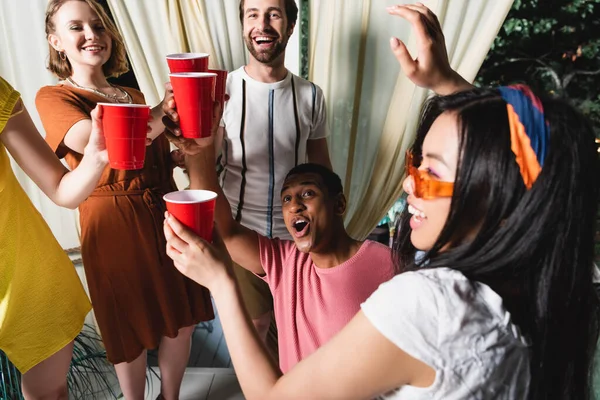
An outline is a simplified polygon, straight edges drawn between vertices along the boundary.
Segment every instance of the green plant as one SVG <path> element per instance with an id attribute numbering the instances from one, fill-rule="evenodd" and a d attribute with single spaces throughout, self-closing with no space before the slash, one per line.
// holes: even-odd
<path id="1" fill-rule="evenodd" d="M 113 388 L 114 376 L 114 370 L 106 359 L 106 353 L 101 344 L 101 339 L 92 326 L 84 325 L 82 332 L 75 338 L 73 357 L 67 379 L 70 396 L 74 399 L 93 399 L 101 392 L 104 399 L 109 393 L 115 400 L 117 396 Z M 21 375 L 4 353 L 0 351 L 0 400 L 18 400 L 23 399 L 21 388 Z"/>
<path id="2" fill-rule="evenodd" d="M 600 34 L 600 0 L 515 0 L 511 9 L 482 66 L 477 78 L 477 84 L 485 87 L 503 85 L 523 81 L 542 92 L 553 93 L 570 99 L 593 123 L 598 137 L 600 137 Z"/>
<path id="3" fill-rule="evenodd" d="M 101 344 L 101 338 L 94 328 L 86 325 L 80 334 L 76 337 L 70 369 L 67 378 L 68 387 L 72 398 L 77 399 L 86 399 L 95 398 L 97 393 L 103 393 L 103 398 L 108 394 L 115 399 L 118 397 L 113 388 L 114 376 L 114 370 L 107 360 L 105 351 Z"/>
<path id="4" fill-rule="evenodd" d="M 20 374 L 16 368 L 10 362 L 5 354 L 0 350 L 0 399 L 4 400 L 13 399 L 22 399 Z"/>

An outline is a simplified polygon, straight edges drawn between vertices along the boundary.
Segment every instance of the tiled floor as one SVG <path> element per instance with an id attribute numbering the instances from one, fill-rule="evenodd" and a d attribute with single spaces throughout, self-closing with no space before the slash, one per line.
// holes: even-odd
<path id="1" fill-rule="evenodd" d="M 233 369 L 225 368 L 188 368 L 182 384 L 180 396 L 180 400 L 245 400 L 242 394 Z M 160 381 L 153 375 L 151 382 L 147 385 L 148 392 L 146 399 L 153 400 L 157 397 L 160 391 Z"/>
<path id="2" fill-rule="evenodd" d="M 224 338 L 220 322 L 218 318 L 208 323 L 202 323 L 197 326 L 193 335 L 191 353 L 186 372 L 182 385 L 180 400 L 244 400 L 231 363 L 231 359 Z M 148 356 L 148 364 L 151 369 L 148 375 L 146 400 L 155 400 L 160 391 L 160 373 L 157 367 L 156 351 L 149 351 Z M 112 371 L 105 375 L 110 377 L 115 393 L 120 393 L 119 386 Z M 99 399 L 114 400 L 114 396 L 104 393 L 99 393 L 92 397 Z"/>
<path id="3" fill-rule="evenodd" d="M 188 368 L 183 379 L 179 400 L 245 400 L 238 383 L 233 369 L 227 368 Z M 117 380 L 113 374 L 107 374 L 113 391 L 113 395 L 107 390 L 101 390 L 97 389 L 94 393 L 89 393 L 83 396 L 77 396 L 73 394 L 70 398 L 84 398 L 87 400 L 114 400 L 120 393 Z M 157 398 L 160 392 L 160 372 L 154 367 L 150 373 L 149 371 L 146 387 L 146 400 L 153 400 Z M 94 379 L 93 375 L 87 378 Z"/>
<path id="4" fill-rule="evenodd" d="M 191 352 L 185 376 L 182 385 L 180 400 L 240 400 L 244 399 L 231 364 L 231 359 L 225 341 L 221 325 L 215 308 L 216 320 L 199 324 L 196 328 L 193 335 Z M 146 400 L 155 400 L 160 391 L 160 374 L 157 367 L 157 351 L 148 351 L 148 364 L 152 371 L 148 375 Z M 120 393 L 118 383 L 114 374 L 114 370 L 111 366 L 105 375 L 110 382 L 115 393 Z M 78 252 L 74 251 L 69 253 L 82 279 L 85 279 Z M 87 400 L 90 396 L 96 399 L 114 399 L 113 395 L 98 391 L 93 395 L 82 396 Z M 93 321 L 89 321 L 93 325 Z"/>

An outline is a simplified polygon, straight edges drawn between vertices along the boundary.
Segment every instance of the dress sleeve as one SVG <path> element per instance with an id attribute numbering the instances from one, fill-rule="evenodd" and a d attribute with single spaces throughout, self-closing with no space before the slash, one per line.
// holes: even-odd
<path id="1" fill-rule="evenodd" d="M 406 272 L 395 277 L 389 281 L 382 284 L 361 306 L 363 312 L 367 318 L 380 333 L 401 349 L 413 357 L 427 364 L 435 369 L 439 366 L 439 298 L 441 294 L 428 278 L 414 272 Z"/>
<path id="2" fill-rule="evenodd" d="M 313 114 L 311 130 L 308 139 L 310 140 L 321 139 L 327 137 L 329 133 L 327 122 L 326 110 L 326 106 L 325 101 L 323 94 L 322 89 L 313 83 L 312 82 L 314 94 Z"/>
<path id="3" fill-rule="evenodd" d="M 67 150 L 62 144 L 64 138 L 71 127 L 81 120 L 90 119 L 90 114 L 94 105 L 85 103 L 84 101 L 73 94 L 57 86 L 46 86 L 39 90 L 36 96 L 36 107 L 45 130 L 46 134 L 45 140 L 56 154 L 61 158 L 65 156 Z"/>
<path id="4" fill-rule="evenodd" d="M 17 91 L 7 82 L 0 76 L 0 135 L 3 131 L 8 121 L 13 114 L 14 108 L 20 97 L 20 93 Z"/>

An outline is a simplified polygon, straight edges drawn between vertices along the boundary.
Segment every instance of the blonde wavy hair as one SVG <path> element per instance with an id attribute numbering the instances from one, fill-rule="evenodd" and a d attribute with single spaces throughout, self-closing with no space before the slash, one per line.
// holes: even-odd
<path id="1" fill-rule="evenodd" d="M 54 16 L 63 5 L 69 1 L 79 1 L 87 3 L 91 9 L 95 12 L 102 23 L 106 31 L 112 40 L 111 54 L 109 59 L 103 66 L 103 72 L 106 77 L 116 77 L 128 71 L 129 67 L 127 60 L 125 47 L 122 37 L 114 24 L 108 16 L 101 5 L 93 0 L 50 0 L 46 9 L 45 24 L 46 39 L 48 40 L 50 35 L 56 33 L 56 28 L 53 19 Z M 64 79 L 72 75 L 72 68 L 68 58 L 64 59 L 60 57 L 60 53 L 49 44 L 49 57 L 47 69 L 60 78 Z"/>

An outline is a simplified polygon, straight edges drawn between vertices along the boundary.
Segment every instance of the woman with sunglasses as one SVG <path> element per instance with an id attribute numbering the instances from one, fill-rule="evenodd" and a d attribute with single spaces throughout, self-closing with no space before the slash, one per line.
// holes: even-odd
<path id="1" fill-rule="evenodd" d="M 599 161 L 594 147 L 594 133 L 589 123 L 569 105 L 557 99 L 538 99 L 527 86 L 512 86 L 489 90 L 475 89 L 428 101 L 409 156 L 408 175 L 403 184 L 410 204 L 403 215 L 394 251 L 399 274 L 376 290 L 352 321 L 334 338 L 283 376 L 266 354 L 254 332 L 240 300 L 229 257 L 217 235 L 212 246 L 192 234 L 169 215 L 166 222 L 167 252 L 181 272 L 211 289 L 222 321 L 224 332 L 240 384 L 247 399 L 396 399 L 591 399 L 591 366 L 598 336 L 598 297 L 592 285 L 594 222 L 597 210 Z M 416 21 L 426 19 L 440 29 L 428 10 L 421 5 L 410 8 L 394 7 L 389 12 Z M 424 253 L 415 260 L 417 250 Z"/>

